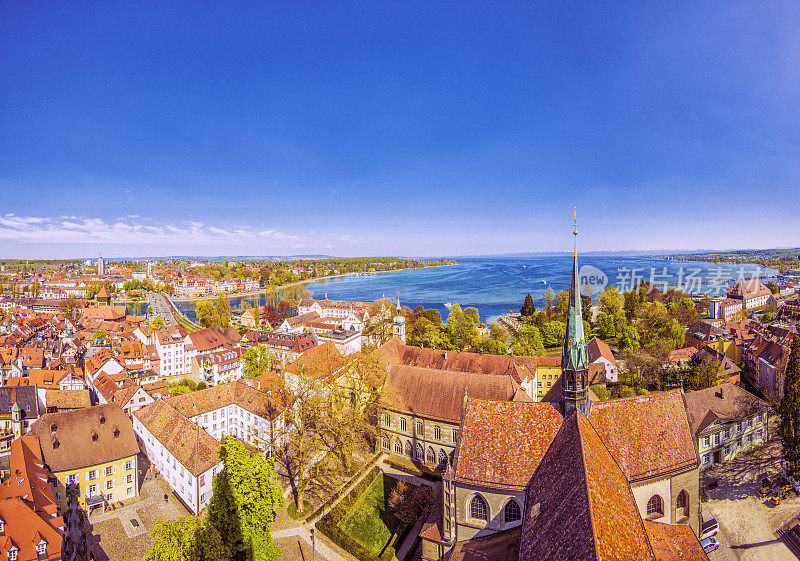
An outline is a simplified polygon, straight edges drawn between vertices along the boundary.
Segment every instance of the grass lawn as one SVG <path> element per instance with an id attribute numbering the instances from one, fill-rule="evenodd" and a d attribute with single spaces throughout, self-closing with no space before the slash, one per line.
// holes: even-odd
<path id="1" fill-rule="evenodd" d="M 341 525 L 341 529 L 374 555 L 379 556 L 392 538 L 395 532 L 400 529 L 401 524 L 388 509 L 387 501 L 392 490 L 397 483 L 396 479 L 383 475 L 378 477 L 355 506 Z"/>

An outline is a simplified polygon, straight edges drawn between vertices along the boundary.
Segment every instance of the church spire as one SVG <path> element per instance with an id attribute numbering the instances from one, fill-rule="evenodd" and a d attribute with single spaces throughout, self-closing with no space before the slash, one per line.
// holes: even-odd
<path id="1" fill-rule="evenodd" d="M 577 259 L 577 238 L 578 234 L 577 213 L 575 208 L 574 215 L 573 234 L 575 238 L 574 245 L 572 280 L 569 292 L 569 304 L 565 339 L 563 344 L 561 365 L 562 371 L 562 404 L 565 416 L 576 409 L 580 410 L 584 415 L 588 416 L 590 407 L 588 396 L 588 352 L 583 327 L 581 296 L 579 285 L 579 273 Z"/>

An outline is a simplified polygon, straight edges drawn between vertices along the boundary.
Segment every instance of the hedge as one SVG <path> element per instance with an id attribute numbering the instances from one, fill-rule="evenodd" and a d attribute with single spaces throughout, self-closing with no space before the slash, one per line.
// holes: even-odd
<path id="1" fill-rule="evenodd" d="M 440 468 L 432 469 L 424 465 L 415 463 L 403 458 L 390 457 L 385 460 L 386 464 L 398 469 L 415 474 L 432 481 L 441 481 L 443 469 Z"/>
<path id="2" fill-rule="evenodd" d="M 309 522 L 318 516 L 338 498 L 339 498 L 352 480 L 357 478 L 371 466 L 375 464 L 381 453 L 377 453 L 369 462 L 360 468 L 356 474 L 351 478 L 335 493 L 325 501 L 322 505 L 306 518 L 306 522 Z M 375 469 L 379 469 L 376 465 Z"/>

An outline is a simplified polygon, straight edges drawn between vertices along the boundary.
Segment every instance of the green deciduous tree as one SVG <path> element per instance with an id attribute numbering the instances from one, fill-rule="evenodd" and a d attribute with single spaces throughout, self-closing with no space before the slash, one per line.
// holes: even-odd
<path id="1" fill-rule="evenodd" d="M 692 372 L 689 378 L 690 383 L 694 389 L 703 389 L 715 386 L 719 383 L 719 379 L 721 371 L 721 361 L 712 357 L 701 362 L 693 368 Z"/>
<path id="2" fill-rule="evenodd" d="M 545 312 L 549 314 L 553 306 L 555 300 L 556 294 L 552 288 L 549 284 L 543 295 L 544 304 Z"/>
<path id="3" fill-rule="evenodd" d="M 562 345 L 563 343 L 566 332 L 566 324 L 562 322 L 554 320 L 546 323 L 544 325 L 540 330 L 543 344 L 546 347 L 553 347 Z"/>
<path id="4" fill-rule="evenodd" d="M 230 552 L 223 544 L 219 533 L 212 527 L 204 525 L 198 517 L 192 516 L 186 516 L 170 521 L 161 521 L 151 532 L 152 545 L 143 561 L 216 561 L 230 559 Z"/>
<path id="5" fill-rule="evenodd" d="M 786 364 L 783 394 L 778 407 L 778 411 L 780 418 L 779 432 L 783 442 L 783 457 L 789 465 L 788 470 L 793 477 L 800 477 L 800 337 L 795 336 L 792 342 L 788 360 Z"/>
<path id="6" fill-rule="evenodd" d="M 436 309 L 426 309 L 421 313 L 421 317 L 423 317 L 427 319 L 437 327 L 440 327 L 442 324 L 442 318 L 440 312 Z"/>
<path id="7" fill-rule="evenodd" d="M 619 348 L 622 350 L 633 350 L 638 348 L 641 346 L 640 341 L 640 336 L 638 330 L 632 326 L 627 326 L 619 339 Z"/>
<path id="8" fill-rule="evenodd" d="M 554 307 L 554 319 L 561 321 L 565 321 L 567 313 L 569 306 L 569 290 L 561 290 L 556 295 Z"/>
<path id="9" fill-rule="evenodd" d="M 773 294 L 777 294 L 779 292 L 779 288 L 777 284 L 775 282 L 771 281 L 766 284 L 766 285 Z"/>
<path id="10" fill-rule="evenodd" d="M 468 318 L 472 320 L 475 325 L 480 325 L 480 317 L 478 309 L 475 307 L 466 307 L 463 311 L 464 315 Z"/>
<path id="11" fill-rule="evenodd" d="M 195 310 L 198 323 L 204 327 L 220 326 L 220 320 L 215 305 L 209 300 L 201 300 L 196 303 Z"/>
<path id="12" fill-rule="evenodd" d="M 540 331 L 537 327 L 530 325 L 525 325 L 517 332 L 512 345 L 512 350 L 515 355 L 526 356 L 543 356 L 545 351 Z"/>
<path id="13" fill-rule="evenodd" d="M 276 361 L 276 357 L 266 345 L 259 344 L 248 348 L 242 358 L 242 370 L 245 377 L 249 378 L 253 378 L 270 371 Z"/>
<path id="14" fill-rule="evenodd" d="M 230 302 L 227 294 L 219 294 L 215 304 L 215 311 L 221 327 L 226 328 L 230 326 L 231 312 Z"/>
<path id="15" fill-rule="evenodd" d="M 624 297 L 615 286 L 610 286 L 603 290 L 600 296 L 600 311 L 606 314 L 611 315 L 622 313 L 624 309 Z"/>

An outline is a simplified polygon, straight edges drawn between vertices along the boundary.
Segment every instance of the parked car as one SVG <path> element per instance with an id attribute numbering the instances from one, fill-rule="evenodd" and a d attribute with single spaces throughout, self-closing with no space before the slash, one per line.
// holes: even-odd
<path id="1" fill-rule="evenodd" d="M 719 526 L 717 520 L 714 518 L 704 521 L 701 526 L 700 541 L 706 539 L 716 535 L 719 531 Z"/>
<path id="2" fill-rule="evenodd" d="M 717 539 L 712 537 L 713 538 L 708 538 L 701 541 L 701 547 L 703 548 L 704 552 L 708 553 L 717 549 L 720 547 L 720 543 Z"/>

